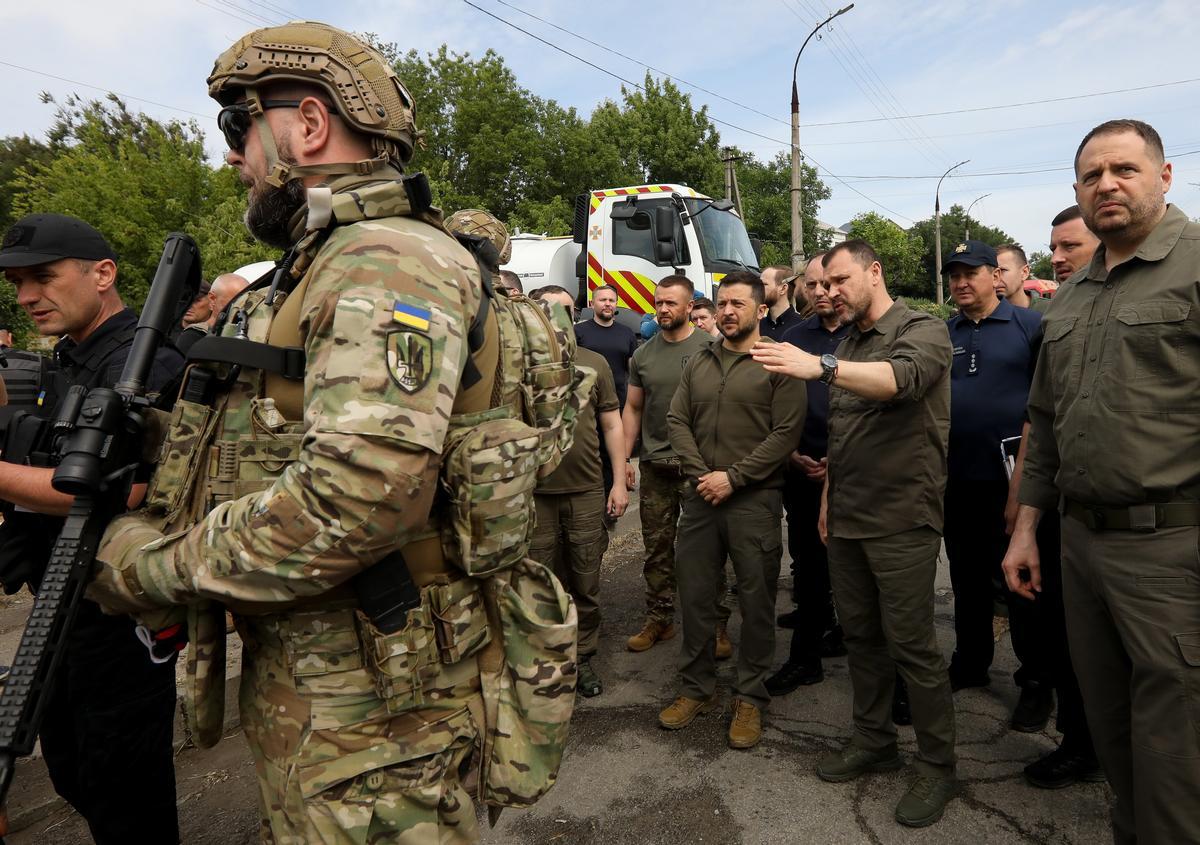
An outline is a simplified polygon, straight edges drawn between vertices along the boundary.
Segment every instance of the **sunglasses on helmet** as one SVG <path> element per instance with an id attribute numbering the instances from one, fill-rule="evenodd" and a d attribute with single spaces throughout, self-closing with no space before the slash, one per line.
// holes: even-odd
<path id="1" fill-rule="evenodd" d="M 244 151 L 246 137 L 253 123 L 249 103 L 241 102 L 222 107 L 217 117 L 218 128 L 222 133 L 229 149 L 240 154 Z M 259 101 L 260 108 L 264 111 L 277 108 L 295 108 L 300 106 L 301 100 L 268 100 Z M 331 114 L 336 114 L 335 108 L 327 104 Z"/>

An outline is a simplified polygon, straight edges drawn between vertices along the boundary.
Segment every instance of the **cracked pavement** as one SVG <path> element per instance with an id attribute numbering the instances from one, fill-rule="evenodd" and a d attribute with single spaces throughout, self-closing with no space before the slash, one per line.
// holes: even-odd
<path id="1" fill-rule="evenodd" d="M 847 784 L 827 784 L 813 770 L 820 755 L 840 747 L 849 735 L 850 690 L 845 657 L 824 660 L 826 681 L 775 699 L 764 719 L 764 739 L 748 752 L 728 749 L 726 737 L 733 660 L 719 663 L 719 692 L 724 708 L 700 717 L 684 731 L 661 730 L 656 715 L 676 694 L 678 637 L 639 655 L 626 651 L 624 641 L 643 623 L 642 546 L 635 505 L 619 525 L 602 571 L 603 618 L 600 652 L 594 662 L 605 685 L 602 696 L 578 701 L 559 782 L 533 809 L 504 812 L 495 830 L 485 833 L 484 843 L 601 845 L 666 845 L 670 843 L 908 843 L 1092 843 L 1109 841 L 1108 810 L 1111 795 L 1105 784 L 1082 784 L 1053 792 L 1031 788 L 1021 777 L 1022 766 L 1053 749 L 1058 737 L 1051 724 L 1043 734 L 1010 732 L 1007 721 L 1019 695 L 1010 677 L 1017 667 L 1006 632 L 998 641 L 990 686 L 956 693 L 960 793 L 939 823 L 921 830 L 904 829 L 893 820 L 893 810 L 912 777 L 911 766 L 895 773 L 869 775 Z M 938 572 L 936 614 L 939 641 L 947 658 L 953 647 L 952 598 L 945 560 Z M 790 573 L 786 551 L 778 599 L 779 613 L 791 610 Z M 911 726 L 899 728 L 901 754 L 910 762 L 917 749 Z M 777 631 L 776 666 L 786 657 L 790 631 Z M 729 629 L 736 648 L 741 621 L 733 596 L 734 612 Z"/>

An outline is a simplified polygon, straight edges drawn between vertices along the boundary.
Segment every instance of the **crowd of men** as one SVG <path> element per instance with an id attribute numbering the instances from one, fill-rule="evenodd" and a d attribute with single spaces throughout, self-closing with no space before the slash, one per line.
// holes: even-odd
<path id="1" fill-rule="evenodd" d="M 1056 704 L 1060 746 L 1023 769 L 1028 784 L 1048 790 L 1107 779 L 1116 793 L 1113 826 L 1116 842 L 1200 842 L 1196 792 L 1200 787 L 1200 578 L 1194 565 L 1200 517 L 1196 401 L 1200 363 L 1195 247 L 1200 231 L 1164 199 L 1172 178 L 1157 132 L 1140 121 L 1103 123 L 1085 137 L 1076 155 L 1077 203 L 1050 220 L 1051 259 L 1060 288 L 1053 300 L 1026 289 L 1031 272 L 1022 246 L 965 240 L 945 255 L 944 271 L 956 313 L 944 322 L 890 297 L 878 254 L 864 241 L 848 241 L 810 259 L 802 276 L 781 265 L 725 276 L 713 301 L 695 296 L 690 280 L 673 275 L 659 281 L 655 301 L 659 331 L 631 355 L 612 353 L 637 339 L 612 320 L 615 289 L 595 290 L 596 316 L 577 327 L 581 350 L 594 344 L 629 389 L 623 419 L 630 488 L 639 454 L 647 606 L 646 623 L 627 643 L 636 652 L 676 636 L 675 594 L 682 621 L 678 697 L 658 715 L 662 728 L 681 729 L 717 705 L 715 661 L 730 655 L 724 585 L 730 563 L 741 621 L 729 708 L 729 745 L 745 749 L 758 743 L 770 698 L 824 680 L 822 658 L 849 654 L 853 734 L 844 749 L 819 761 L 816 774 L 833 783 L 900 768 L 896 725 L 912 724 L 917 738 L 916 779 L 896 807 L 896 821 L 913 827 L 934 823 L 957 792 L 954 693 L 993 683 L 994 615 L 1008 616 L 1020 694 L 1009 727 L 1027 733 L 1044 729 Z M 933 634 L 934 576 L 943 542 L 954 593 L 954 649 L 947 664 Z M 773 616 L 785 512 L 795 611 Z M 776 626 L 792 631 L 786 654 L 772 674 Z"/>
<path id="2" fill-rule="evenodd" d="M 577 364 L 595 373 L 568 454 L 536 484 L 530 556 L 560 576 L 578 610 L 577 692 L 603 694 L 596 662 L 601 622 L 600 570 L 612 527 L 639 486 L 647 612 L 625 646 L 635 653 L 680 636 L 678 695 L 657 715 L 663 729 L 680 730 L 719 704 L 716 661 L 735 658 L 727 742 L 740 750 L 759 744 L 771 699 L 824 680 L 822 659 L 847 654 L 852 691 L 850 740 L 816 764 L 818 777 L 836 783 L 902 767 L 896 725 L 914 726 L 916 777 L 895 808 L 896 821 L 915 828 L 935 823 L 958 791 L 954 693 L 992 683 L 994 607 L 1005 604 L 1019 665 L 1013 730 L 1041 731 L 1057 702 L 1061 746 L 1024 769 L 1030 785 L 1052 789 L 1107 778 L 1115 793 L 1113 835 L 1120 844 L 1200 841 L 1200 573 L 1199 569 L 1200 228 L 1164 199 L 1173 175 L 1156 131 L 1129 119 L 1101 124 L 1082 140 L 1075 161 L 1077 203 L 1051 221 L 1052 260 L 1061 287 L 1050 303 L 1024 291 L 1029 269 L 1022 247 L 969 241 L 953 246 L 943 265 L 957 313 L 946 322 L 894 299 L 873 246 L 853 239 L 811 258 L 799 277 L 784 266 L 727 274 L 709 301 L 682 274 L 659 279 L 654 296 L 657 332 L 645 342 L 615 319 L 618 292 L 607 286 L 592 291 L 593 318 L 576 324 Z M 220 57 L 209 81 L 234 166 L 251 189 L 246 226 L 262 242 L 288 249 L 295 284 L 282 298 L 230 273 L 205 286 L 156 360 L 150 388 L 165 389 L 191 349 L 236 299 L 241 339 L 298 348 L 306 362 L 303 393 L 239 368 L 216 395 L 214 460 L 196 460 L 206 499 L 182 532 L 135 514 L 108 532 L 42 726 L 41 743 L 54 786 L 85 818 L 97 842 L 178 842 L 171 743 L 175 663 L 147 661 L 130 615 L 227 602 L 246 646 L 241 715 L 260 781 L 263 841 L 475 841 L 475 817 L 462 778 L 481 736 L 483 658 L 463 660 L 464 632 L 489 624 L 471 582 L 449 568 L 430 511 L 449 419 L 496 413 L 505 353 L 481 302 L 480 268 L 516 295 L 521 279 L 498 269 L 503 251 L 468 253 L 440 226 L 402 174 L 415 139 L 409 95 L 369 46 L 325 25 L 301 23 L 249 35 Z M 119 377 L 137 318 L 119 296 L 117 257 L 100 232 L 76 218 L 36 213 L 6 232 L 0 265 L 40 335 L 60 337 L 54 358 L 64 384 L 110 387 Z M 52 468 L 0 461 L 0 498 L 16 507 L 0 527 L 0 579 L 10 592 L 39 578 L 27 564 L 56 532 L 71 500 L 51 486 Z M 398 557 L 419 593 L 417 619 L 459 612 L 421 644 L 361 613 L 350 579 L 394 560 Z M 349 79 L 366 66 L 386 98 L 365 118 L 315 64 L 269 84 L 280 44 L 327 51 Z M 955 597 L 955 648 L 947 665 L 934 633 L 934 576 L 944 540 Z M 270 477 L 223 476 L 225 443 L 240 448 L 239 460 L 288 466 Z M 794 609 L 776 617 L 786 513 Z M 528 296 L 574 313 L 570 292 L 547 285 Z M 162 492 L 163 478 L 137 477 L 128 504 Z M 728 635 L 731 591 L 740 613 L 737 648 Z M 431 602 L 457 588 L 469 590 L 454 608 Z M 777 661 L 776 628 L 791 630 L 785 657 Z M 420 667 L 407 663 L 421 647 L 438 656 Z M 128 784 L 139 783 L 137 812 L 129 812 Z"/>

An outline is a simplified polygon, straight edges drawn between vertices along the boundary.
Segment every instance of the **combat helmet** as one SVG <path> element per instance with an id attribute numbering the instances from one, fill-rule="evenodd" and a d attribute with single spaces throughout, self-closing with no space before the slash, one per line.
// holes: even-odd
<path id="1" fill-rule="evenodd" d="M 480 236 L 487 239 L 495 249 L 498 256 L 499 265 L 507 263 L 511 256 L 511 243 L 507 227 L 498 218 L 486 211 L 479 209 L 464 209 L 454 213 L 445 221 L 445 228 L 452 233 Z"/>
<path id="2" fill-rule="evenodd" d="M 321 22 L 295 21 L 250 32 L 219 56 L 208 79 L 209 95 L 228 108 L 244 93 L 248 110 L 262 140 L 269 170 L 268 183 L 280 186 L 289 178 L 314 173 L 370 173 L 391 162 L 402 164 L 409 162 L 420 136 L 415 124 L 415 106 L 412 97 L 382 54 L 347 32 Z M 340 164 L 290 166 L 280 162 L 263 110 L 264 87 L 277 82 L 296 82 L 315 86 L 328 94 L 330 103 L 350 128 L 371 137 L 377 157 L 363 162 Z"/>

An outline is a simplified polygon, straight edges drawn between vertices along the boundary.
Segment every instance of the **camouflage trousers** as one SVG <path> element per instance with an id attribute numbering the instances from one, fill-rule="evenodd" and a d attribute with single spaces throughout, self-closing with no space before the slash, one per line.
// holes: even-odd
<path id="1" fill-rule="evenodd" d="M 261 842 L 265 845 L 427 845 L 468 845 L 479 840 L 474 806 L 461 781 L 480 739 L 475 714 L 482 714 L 476 659 L 468 658 L 451 665 L 435 664 L 407 678 L 393 676 L 386 700 L 377 693 L 376 668 L 367 667 L 363 657 L 380 643 L 362 643 L 364 625 L 349 608 L 236 619 L 245 645 L 240 700 L 242 725 L 254 758 L 260 788 Z"/>
<path id="2" fill-rule="evenodd" d="M 683 475 L 676 459 L 640 463 L 640 485 L 639 512 L 646 555 L 643 572 L 647 587 L 647 619 L 667 622 L 673 621 L 676 586 L 675 557 L 677 527 L 685 496 L 691 485 Z M 723 625 L 727 623 L 731 612 L 723 600 L 726 577 L 722 573 L 721 588 L 718 594 L 718 622 Z"/>
<path id="3" fill-rule="evenodd" d="M 537 522 L 528 555 L 548 568 L 563 582 L 575 603 L 578 615 L 578 655 L 580 659 L 592 656 L 597 652 L 601 617 L 599 601 L 601 563 L 609 544 L 609 538 L 602 519 L 605 503 L 604 491 L 599 490 L 574 493 L 539 493 L 535 495 Z"/>

